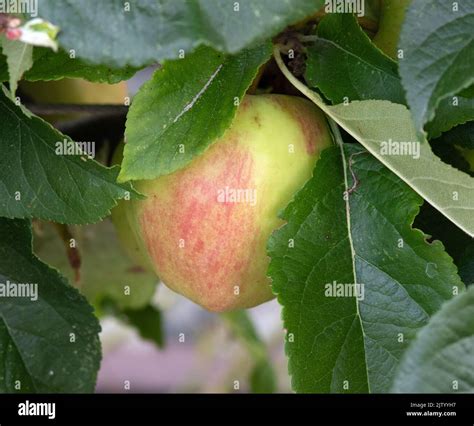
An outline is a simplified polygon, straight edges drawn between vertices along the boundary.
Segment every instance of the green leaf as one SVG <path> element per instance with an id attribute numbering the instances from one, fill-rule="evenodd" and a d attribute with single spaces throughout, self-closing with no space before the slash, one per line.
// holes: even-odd
<path id="1" fill-rule="evenodd" d="M 459 94 L 459 96 L 469 98 L 474 98 L 474 84 L 462 90 Z"/>
<path id="2" fill-rule="evenodd" d="M 151 179 L 174 171 L 186 165 L 197 155 L 201 153 L 229 127 L 237 109 L 236 100 L 241 100 L 261 65 L 269 59 L 271 52 L 269 43 L 254 49 L 245 51 L 236 56 L 225 56 L 205 47 L 200 48 L 195 52 L 184 59 L 167 62 L 161 70 L 156 71 L 152 79 L 143 86 L 135 97 L 127 117 L 126 140 L 120 180 Z"/>
<path id="3" fill-rule="evenodd" d="M 293 389 L 298 392 L 387 392 L 390 388 L 394 373 L 401 356 L 416 333 L 453 293 L 463 288 L 452 260 L 439 242 L 428 244 L 423 233 L 410 227 L 422 201 L 418 195 L 361 147 L 350 143 L 339 150 L 335 147 L 324 150 L 312 177 L 281 215 L 287 224 L 275 232 L 269 240 L 268 251 L 271 258 L 269 272 L 278 301 L 282 304 L 284 325 L 287 331 L 286 346 Z M 354 283 L 363 284 L 359 293 L 355 292 Z"/>
<path id="4" fill-rule="evenodd" d="M 432 151 L 428 143 L 418 141 L 408 110 L 404 106 L 383 101 L 368 101 L 360 102 L 356 101 L 346 106 L 341 104 L 330 108 L 332 116 L 379 160 L 406 182 L 426 200 L 468 234 L 474 237 L 474 179 L 468 175 L 442 162 Z M 406 141 L 417 145 L 409 145 L 419 150 L 419 156 L 401 155 L 392 154 L 384 149 L 391 140 L 397 143 Z"/>
<path id="5" fill-rule="evenodd" d="M 442 159 L 442 161 L 451 165 L 464 172 L 474 176 L 474 168 L 472 171 L 469 159 L 469 152 L 474 149 L 474 121 L 471 121 L 465 124 L 457 126 L 450 130 L 444 133 L 438 138 L 431 140 L 430 143 L 434 153 Z"/>
<path id="6" fill-rule="evenodd" d="M 103 0 L 96 2 L 85 0 L 63 0 L 59 8 L 56 0 L 41 0 L 40 16 L 61 27 L 59 43 L 67 51 L 73 49 L 79 57 L 93 63 L 121 67 L 128 65 L 139 67 L 153 62 L 180 58 L 180 50 L 188 55 L 198 46 L 204 44 L 222 52 L 234 54 L 276 35 L 288 25 L 296 22 L 314 13 L 324 4 L 323 0 L 248 0 L 241 2 L 230 0 L 189 0 L 185 1 L 167 0 L 136 0 L 132 2 L 118 2 L 114 0 Z"/>
<path id="7" fill-rule="evenodd" d="M 474 177 L 470 170 L 470 166 L 467 160 L 463 157 L 462 152 L 458 147 L 448 144 L 439 143 L 443 141 L 436 138 L 436 142 L 431 144 L 434 153 L 445 163 L 449 164 L 457 169 L 462 171 Z"/>
<path id="8" fill-rule="evenodd" d="M 426 234 L 430 236 L 429 241 L 438 240 L 442 242 L 447 252 L 453 259 L 456 265 L 459 267 L 459 260 L 468 244 L 472 241 L 472 238 L 465 233 L 434 208 L 428 203 L 424 203 L 421 208 L 419 213 L 416 218 L 414 223 L 414 227 L 420 229 Z"/>
<path id="9" fill-rule="evenodd" d="M 258 362 L 253 368 L 250 377 L 250 391 L 253 393 L 262 393 L 267 394 L 276 392 L 277 388 L 275 373 L 270 360 Z"/>
<path id="10" fill-rule="evenodd" d="M 463 125 L 460 125 L 454 128 L 447 132 L 442 134 L 441 138 L 434 143 L 441 143 L 453 145 L 468 149 L 474 149 L 474 122 L 471 121 Z"/>
<path id="11" fill-rule="evenodd" d="M 472 239 L 465 247 L 464 253 L 462 255 L 458 263 L 459 273 L 460 277 L 466 285 L 474 285 L 474 242 Z"/>
<path id="12" fill-rule="evenodd" d="M 278 65 L 289 81 L 328 115 L 381 162 L 410 186 L 438 210 L 468 234 L 474 237 L 474 178 L 442 162 L 432 151 L 426 140 L 418 139 L 410 114 L 405 106 L 380 100 L 364 101 L 356 101 L 346 104 L 327 106 L 318 94 L 307 87 L 293 76 L 282 61 L 279 51 L 275 48 L 274 55 Z M 400 155 L 396 149 L 403 150 Z"/>
<path id="13" fill-rule="evenodd" d="M 474 392 L 474 319 L 474 287 L 469 289 L 445 304 L 442 308 L 418 334 L 416 339 L 407 351 L 400 365 L 393 385 L 392 392 L 401 393 L 439 393 Z"/>
<path id="14" fill-rule="evenodd" d="M 259 337 L 252 321 L 247 311 L 238 311 L 228 312 L 221 315 L 235 334 L 241 339 L 256 362 L 250 373 L 250 388 L 253 393 L 272 393 L 276 391 L 277 385 L 276 375 L 272 366 L 272 362 L 268 355 L 266 345 Z"/>
<path id="15" fill-rule="evenodd" d="M 74 238 L 81 263 L 79 272 L 80 274 L 78 284 L 82 292 L 92 304 L 99 307 L 103 299 L 112 300 L 119 309 L 141 309 L 149 303 L 156 289 L 158 279 L 154 273 L 147 270 L 129 257 L 120 244 L 113 226 L 110 220 L 105 220 L 93 225 L 70 227 L 70 237 Z M 71 266 L 64 242 L 52 224 L 42 223 L 34 242 L 35 253 L 44 261 L 58 269 L 72 282 L 76 280 L 76 272 Z M 65 242 L 69 247 L 69 241 Z"/>
<path id="16" fill-rule="evenodd" d="M 49 49 L 43 48 L 35 48 L 33 57 L 35 62 L 31 70 L 25 74 L 25 79 L 30 81 L 47 80 L 56 80 L 64 78 L 82 78 L 89 81 L 102 83 L 115 84 L 130 78 L 140 69 L 128 66 L 122 68 L 116 68 L 100 65 L 92 65 L 80 59 L 72 59 L 65 51 L 61 50 L 55 53 Z"/>
<path id="17" fill-rule="evenodd" d="M 136 310 L 125 310 L 121 312 L 122 316 L 127 322 L 138 330 L 142 338 L 149 340 L 157 345 L 158 347 L 163 348 L 165 344 L 164 337 L 164 333 L 162 321 L 162 315 L 160 311 L 151 305 L 148 305 L 143 308 Z"/>
<path id="18" fill-rule="evenodd" d="M 429 139 L 436 138 L 440 136 L 443 132 L 447 132 L 454 127 L 467 122 L 474 120 L 474 99 L 461 97 L 460 95 L 453 98 L 448 98 L 441 100 L 436 110 L 436 114 L 434 120 L 427 124 L 426 129 L 427 130 Z"/>
<path id="19" fill-rule="evenodd" d="M 6 56 L 6 61 L 8 70 L 10 89 L 13 98 L 15 95 L 18 84 L 18 81 L 22 79 L 23 74 L 33 66 L 33 46 L 16 40 L 9 40 L 5 37 L 0 37 L 0 46 Z"/>
<path id="20" fill-rule="evenodd" d="M 43 81 L 58 80 L 64 78 L 82 78 L 89 81 L 102 83 L 115 84 L 131 78 L 138 70 L 138 68 L 128 67 L 118 69 L 100 65 L 92 65 L 80 59 L 71 58 L 69 54 L 62 50 L 60 50 L 56 53 L 47 48 L 36 47 L 33 51 L 33 67 L 24 74 L 23 79 L 30 81 Z M 8 71 L 6 59 L 0 52 L 0 81 L 8 81 Z"/>
<path id="21" fill-rule="evenodd" d="M 425 124 L 433 119 L 435 111 L 440 101 L 449 96 L 457 94 L 463 89 L 469 87 L 474 81 L 474 41 L 472 35 L 472 29 L 474 25 L 474 3 L 469 1 L 465 2 L 447 2 L 443 0 L 413 0 L 408 8 L 400 37 L 399 48 L 403 50 L 404 57 L 399 62 L 402 83 L 406 91 L 407 99 L 414 121 L 417 133 L 421 135 Z"/>
<path id="22" fill-rule="evenodd" d="M 325 16 L 318 27 L 318 38 L 308 49 L 308 58 L 306 74 L 306 79 L 310 86 L 319 88 L 326 98 L 335 103 L 358 100 L 381 99 L 401 104 L 406 104 L 405 96 L 397 68 L 397 63 L 386 56 L 374 46 L 358 24 L 354 16 L 347 14 L 332 14 Z M 436 110 L 436 116 L 427 126 L 430 138 L 434 138 L 455 126 L 474 119 L 474 100 L 460 96 L 453 98 L 446 98 L 441 101 Z"/>
<path id="23" fill-rule="evenodd" d="M 0 392 L 12 393 L 17 392 L 93 392 L 101 358 L 99 335 L 100 327 L 91 307 L 75 288 L 71 287 L 55 270 L 40 262 L 31 252 L 31 229 L 29 223 L 25 221 L 0 218 L 0 284 L 29 284 L 28 289 L 37 288 L 37 299 L 33 293 L 24 293 L 27 297 L 0 297 Z"/>
<path id="24" fill-rule="evenodd" d="M 117 184 L 118 167 L 107 168 L 83 155 L 56 155 L 56 144 L 65 141 L 72 143 L 71 139 L 63 135 L 37 116 L 27 116 L 24 109 L 15 105 L 0 88 L 0 115 L 2 119 L 0 127 L 0 149 L 2 153 L 0 160 L 0 216 L 11 218 L 38 218 L 57 222 L 82 224 L 96 222 L 109 214 L 111 208 L 117 204 L 115 200 L 123 198 L 130 193 L 137 195 L 129 184 Z"/>
<path id="25" fill-rule="evenodd" d="M 373 99 L 383 99 L 402 104 L 406 103 L 402 86 L 397 70 L 397 63 L 385 55 L 373 45 L 371 41 L 358 24 L 353 14 L 327 14 L 318 26 L 318 38 L 308 49 L 308 57 L 307 68 L 305 76 L 310 86 L 319 88 L 324 95 L 334 103 L 341 103 L 345 101 Z"/>
<path id="26" fill-rule="evenodd" d="M 266 350 L 265 346 L 258 335 L 251 319 L 246 311 L 241 310 L 237 311 L 227 312 L 220 315 L 227 323 L 234 333 L 241 339 L 248 349 L 256 359 L 265 359 L 266 355 Z"/>

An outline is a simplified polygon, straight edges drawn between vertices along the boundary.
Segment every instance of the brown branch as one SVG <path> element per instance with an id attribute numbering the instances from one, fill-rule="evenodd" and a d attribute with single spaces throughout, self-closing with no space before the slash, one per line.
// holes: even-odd
<path id="1" fill-rule="evenodd" d="M 77 286 L 80 282 L 80 278 L 81 258 L 80 253 L 77 247 L 71 247 L 70 244 L 71 239 L 75 239 L 71 232 L 68 226 L 62 224 L 54 223 L 54 226 L 59 235 L 66 250 L 67 257 L 70 265 L 74 272 L 75 276 L 75 282 Z"/>

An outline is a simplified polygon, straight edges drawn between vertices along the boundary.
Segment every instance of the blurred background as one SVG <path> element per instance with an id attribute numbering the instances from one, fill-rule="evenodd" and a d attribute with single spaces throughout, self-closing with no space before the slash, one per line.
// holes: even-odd
<path id="1" fill-rule="evenodd" d="M 134 328 L 125 325 L 113 317 L 102 318 L 102 328 L 103 360 L 98 379 L 97 392 L 237 392 L 268 391 L 272 389 L 272 383 L 257 384 L 252 387 L 251 379 L 252 371 L 256 364 L 255 358 L 243 340 L 234 331 L 227 321 L 218 314 L 209 313 L 193 303 L 160 285 L 153 301 L 160 307 L 164 318 L 165 347 L 160 350 L 155 344 L 142 339 Z M 274 392 L 290 392 L 290 386 L 283 346 L 284 338 L 280 316 L 281 308 L 275 300 L 247 311 L 268 353 L 266 362 L 270 363 L 275 374 Z M 239 389 L 235 389 L 236 380 L 239 384 Z M 128 382 L 131 389 L 126 390 Z"/>

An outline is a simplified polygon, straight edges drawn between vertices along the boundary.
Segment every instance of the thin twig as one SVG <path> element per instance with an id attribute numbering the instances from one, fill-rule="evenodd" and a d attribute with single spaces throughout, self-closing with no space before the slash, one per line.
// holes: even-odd
<path id="1" fill-rule="evenodd" d="M 307 35 L 299 34 L 298 37 L 299 41 L 304 43 L 307 42 L 313 42 L 317 41 L 318 37 L 317 35 Z"/>
<path id="2" fill-rule="evenodd" d="M 70 267 L 73 269 L 75 277 L 76 286 L 79 286 L 80 280 L 80 274 L 81 262 L 82 264 L 80 253 L 77 247 L 70 247 L 71 240 L 74 240 L 74 237 L 71 232 L 68 226 L 63 224 L 54 223 L 53 224 L 61 239 L 64 246 Z"/>
<path id="3" fill-rule="evenodd" d="M 360 182 L 360 181 L 355 174 L 352 167 L 353 165 L 353 157 L 357 155 L 363 154 L 367 154 L 369 152 L 365 151 L 359 151 L 361 152 L 353 153 L 349 158 L 349 162 L 348 167 L 351 173 L 353 181 L 353 185 L 347 190 L 347 194 L 349 195 L 354 191 L 355 191 L 358 186 Z"/>

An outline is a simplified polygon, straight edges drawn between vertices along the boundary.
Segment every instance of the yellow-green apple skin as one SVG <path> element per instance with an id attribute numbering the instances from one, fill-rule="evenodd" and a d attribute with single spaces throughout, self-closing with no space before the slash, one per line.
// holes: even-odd
<path id="1" fill-rule="evenodd" d="M 117 207 L 112 210 L 112 221 L 115 227 L 121 245 L 130 258 L 147 271 L 154 271 L 154 268 L 150 259 L 139 235 L 134 232 L 139 230 L 132 227 L 133 221 L 131 217 L 129 218 L 134 211 L 131 201 L 120 201 Z M 120 164 L 123 158 L 123 143 L 116 148 L 112 162 L 115 164 Z"/>
<path id="2" fill-rule="evenodd" d="M 470 171 L 473 172 L 474 172 L 474 149 L 465 148 L 457 146 L 456 148 L 459 150 L 468 163 L 470 167 Z"/>
<path id="3" fill-rule="evenodd" d="M 379 22 L 379 28 L 373 39 L 374 44 L 386 54 L 396 60 L 397 58 L 397 48 L 402 25 L 405 17 L 406 10 L 411 2 L 411 0 L 381 0 L 381 14 Z"/>
<path id="4" fill-rule="evenodd" d="M 144 263 L 152 265 L 156 273 L 167 286 L 210 311 L 220 312 L 253 307 L 273 298 L 270 281 L 266 274 L 269 262 L 265 247 L 270 234 L 284 223 L 278 215 L 310 177 L 321 151 L 330 145 L 331 140 L 324 114 L 307 100 L 285 95 L 247 95 L 243 100 L 231 126 L 222 137 L 184 168 L 153 180 L 139 181 L 134 183 L 137 190 L 147 196 L 146 200 L 122 201 L 112 214 L 124 244 L 130 244 L 131 239 L 136 239 L 135 250 L 141 253 Z"/>
<path id="5" fill-rule="evenodd" d="M 65 104 L 69 103 L 86 104 L 123 104 L 127 95 L 127 85 L 123 82 L 111 85 L 103 83 L 95 83 L 80 79 L 64 79 L 53 81 L 42 81 L 34 82 L 22 81 L 20 84 L 21 89 L 25 91 L 34 101 L 39 102 L 55 104 Z"/>
<path id="6" fill-rule="evenodd" d="M 71 79 L 68 78 L 55 81 L 42 81 L 34 82 L 24 81 L 20 82 L 20 87 L 22 91 L 35 102 L 39 103 L 54 104 L 120 104 L 124 104 L 128 94 L 127 84 L 123 82 L 111 85 L 103 83 L 95 83 L 80 79 Z M 81 114 L 63 114 L 61 115 L 49 115 L 45 117 L 51 123 L 79 118 Z"/>

